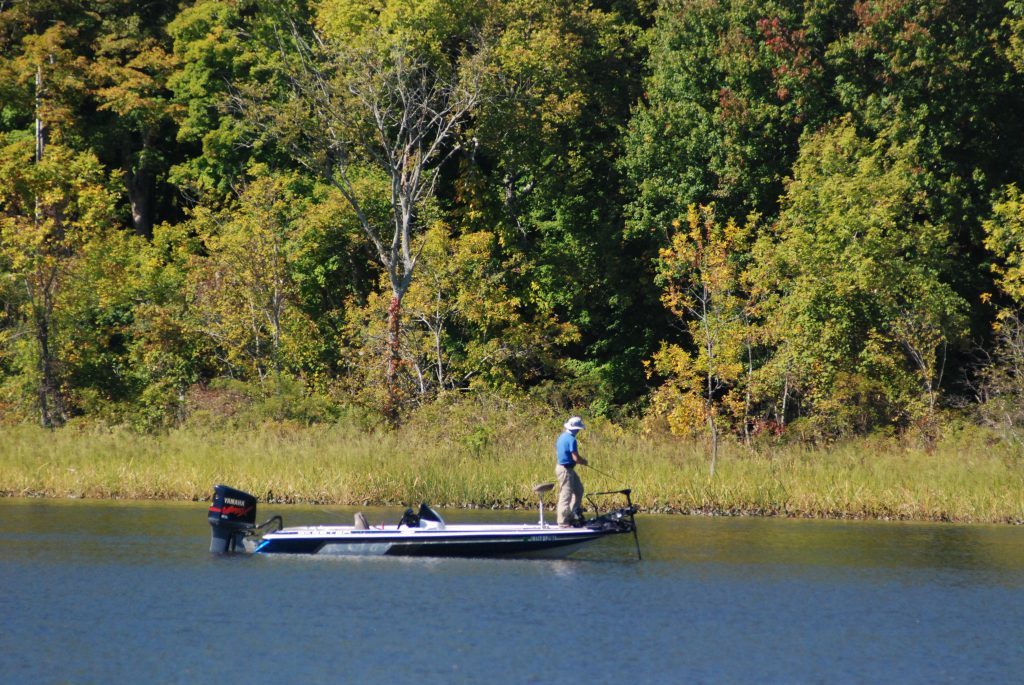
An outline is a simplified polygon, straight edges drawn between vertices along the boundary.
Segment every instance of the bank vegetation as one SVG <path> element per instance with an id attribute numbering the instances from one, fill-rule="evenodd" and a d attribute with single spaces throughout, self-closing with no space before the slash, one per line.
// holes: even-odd
<path id="1" fill-rule="evenodd" d="M 798 0 L 153 0 L 0 2 L 0 422 L 5 433 L 5 492 L 198 497 L 213 479 L 237 479 L 283 499 L 384 502 L 423 493 L 439 503 L 507 505 L 520 501 L 522 483 L 540 478 L 550 435 L 570 413 L 595 424 L 593 448 L 624 469 L 649 508 L 1012 520 L 1024 413 L 1024 6 L 1019 0 L 867 0 L 815 3 Z M 449 408 L 478 404 L 544 414 L 546 421 L 493 434 L 482 418 L 447 419 Z"/>
<path id="2" fill-rule="evenodd" d="M 0 493 L 6 496 L 199 500 L 208 499 L 214 484 L 223 482 L 251 492 L 263 501 L 364 506 L 414 504 L 424 500 L 443 507 L 535 508 L 532 484 L 553 480 L 553 441 L 563 419 L 546 409 L 483 409 L 477 402 L 424 411 L 398 429 L 372 428 L 353 416 L 333 425 L 309 426 L 275 420 L 254 425 L 192 425 L 157 435 L 100 426 L 77 426 L 55 431 L 24 424 L 0 430 Z M 714 478 L 708 475 L 705 443 L 679 440 L 668 432 L 647 434 L 598 419 L 580 435 L 581 447 L 595 468 L 580 471 L 589 492 L 632 487 L 634 499 L 645 512 L 714 515 L 739 515 L 1009 523 L 1024 523 L 1024 458 L 992 432 L 964 424 L 933 443 L 889 436 L 852 439 L 825 446 L 786 442 L 764 435 L 747 445 L 735 440 L 723 441 Z"/>

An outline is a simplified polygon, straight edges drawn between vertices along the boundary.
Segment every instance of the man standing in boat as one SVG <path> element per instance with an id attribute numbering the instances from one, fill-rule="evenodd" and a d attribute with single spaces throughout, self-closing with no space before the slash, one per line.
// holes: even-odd
<path id="1" fill-rule="evenodd" d="M 556 440 L 556 452 L 557 458 L 556 475 L 559 486 L 559 494 L 557 512 L 558 527 L 568 527 L 582 520 L 581 510 L 583 495 L 583 485 L 575 469 L 578 464 L 587 465 L 587 460 L 580 455 L 576 438 L 576 434 L 585 427 L 581 418 L 573 415 L 564 425 L 565 430 Z"/>

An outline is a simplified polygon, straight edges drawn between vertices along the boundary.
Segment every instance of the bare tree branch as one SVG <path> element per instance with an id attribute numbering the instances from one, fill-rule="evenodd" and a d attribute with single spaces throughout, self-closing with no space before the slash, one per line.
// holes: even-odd
<path id="1" fill-rule="evenodd" d="M 344 44 L 293 23 L 277 32 L 282 65 L 277 76 L 292 96 L 284 106 L 262 96 L 255 85 L 246 93 L 235 93 L 234 103 L 266 138 L 271 138 L 307 171 L 336 188 L 352 209 L 361 228 L 373 246 L 390 283 L 393 298 L 388 310 L 388 387 L 392 395 L 396 370 L 403 363 L 399 348 L 399 320 L 402 299 L 410 287 L 424 242 L 417 240 L 422 229 L 420 217 L 426 204 L 434 197 L 439 177 L 438 169 L 460 149 L 457 139 L 473 110 L 481 104 L 483 66 L 487 57 L 486 45 L 480 44 L 453 65 L 434 64 L 405 42 L 380 34 Z M 389 181 L 388 217 L 374 211 L 372 200 L 358 184 L 366 169 L 383 172 Z M 439 383 L 444 383 L 444 372 L 439 368 Z"/>

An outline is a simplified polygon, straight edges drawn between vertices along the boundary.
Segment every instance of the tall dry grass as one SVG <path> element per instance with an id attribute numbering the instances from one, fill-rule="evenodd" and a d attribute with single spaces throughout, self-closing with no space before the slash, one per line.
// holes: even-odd
<path id="1" fill-rule="evenodd" d="M 534 507 L 532 484 L 553 479 L 553 442 L 560 429 L 560 419 L 540 412 L 498 412 L 484 417 L 462 409 L 436 410 L 419 416 L 397 432 L 345 426 L 302 427 L 270 423 L 255 428 L 181 429 L 155 436 L 114 429 L 76 428 L 48 431 L 31 426 L 0 427 L 0 494 L 15 496 L 200 500 L 208 497 L 213 484 L 223 482 L 250 492 L 264 501 L 330 503 L 352 505 L 392 505 L 425 501 L 447 507 Z M 632 486 L 635 501 L 647 511 L 945 520 L 987 522 L 1024 522 L 1024 455 L 981 434 L 949 438 L 931 450 L 909 447 L 893 439 L 861 439 L 827 447 L 763 445 L 756 450 L 735 443 L 724 446 L 714 480 L 709 478 L 702 444 L 629 432 L 613 424 L 597 422 L 580 436 L 581 449 L 595 468 L 580 471 L 589 492 Z"/>

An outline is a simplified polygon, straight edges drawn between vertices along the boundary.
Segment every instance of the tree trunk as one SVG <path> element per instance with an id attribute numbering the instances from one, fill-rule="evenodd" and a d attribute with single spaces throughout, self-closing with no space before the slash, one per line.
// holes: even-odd
<path id="1" fill-rule="evenodd" d="M 436 360 L 438 385 L 439 392 L 443 392 L 445 385 L 444 368 L 443 363 L 441 337 L 442 327 L 440 317 L 438 317 L 438 323 L 435 330 L 433 331 L 434 335 Z"/>
<path id="2" fill-rule="evenodd" d="M 718 441 L 717 428 L 713 413 L 710 406 L 709 408 L 708 415 L 708 422 L 711 444 L 710 478 L 714 479 L 717 459 Z"/>
<path id="3" fill-rule="evenodd" d="M 38 398 L 40 414 L 40 425 L 45 428 L 53 427 L 50 414 L 48 400 L 48 377 L 50 370 L 50 366 L 44 352 L 41 351 L 39 361 L 40 379 L 38 389 Z M 44 332 L 37 331 L 37 343 L 42 351 L 47 347 L 46 337 Z"/>
<path id="4" fill-rule="evenodd" d="M 706 378 L 706 408 L 711 444 L 710 478 L 714 478 L 718 444 L 717 428 L 714 419 L 714 392 L 715 388 L 714 373 L 716 359 L 715 354 L 716 350 L 715 341 L 709 325 L 710 314 L 708 305 L 711 301 L 711 295 L 706 285 L 703 288 L 701 300 L 702 309 L 701 314 L 701 321 L 704 332 L 704 340 L 706 357 L 708 366 Z"/>
<path id="5" fill-rule="evenodd" d="M 388 311 L 387 340 L 386 347 L 386 375 L 385 380 L 386 398 L 384 411 L 386 419 L 393 426 L 397 426 L 399 418 L 399 402 L 398 375 L 400 364 L 400 323 L 401 299 L 398 294 L 393 294 Z"/>
<path id="6" fill-rule="evenodd" d="M 746 349 L 748 357 L 748 364 L 745 393 L 744 416 L 744 423 L 743 427 L 744 433 L 744 443 L 749 447 L 751 442 L 750 427 L 750 420 L 752 404 L 752 393 L 751 389 L 753 376 L 753 366 L 752 349 L 749 337 L 746 340 Z"/>
<path id="7" fill-rule="evenodd" d="M 43 85 L 42 66 L 38 64 L 35 79 L 35 159 L 36 163 L 42 162 L 44 150 L 47 140 L 47 133 L 45 124 L 40 115 L 43 93 L 42 94 Z"/>
<path id="8" fill-rule="evenodd" d="M 36 340 L 39 348 L 39 366 L 40 378 L 38 391 L 41 425 L 46 428 L 61 426 L 66 422 L 66 413 L 59 382 L 56 376 L 50 343 L 50 336 L 52 325 L 53 300 L 52 289 L 54 280 L 53 275 L 43 273 L 39 280 L 37 292 L 32 293 L 31 275 L 27 283 L 31 305 Z M 38 65 L 35 77 L 35 164 L 42 163 L 48 139 L 47 126 L 40 115 L 43 98 L 43 78 L 42 65 Z M 43 206 L 37 196 L 35 200 L 35 221 L 39 222 L 50 209 Z"/>
<path id="9" fill-rule="evenodd" d="M 140 171 L 130 172 L 126 176 L 125 184 L 130 205 L 133 226 L 135 234 L 148 239 L 152 237 L 152 214 L 151 210 L 152 196 L 152 178 L 148 173 Z"/>
<path id="10" fill-rule="evenodd" d="M 789 394 L 789 372 L 788 365 L 784 381 L 784 385 L 782 399 L 781 415 L 777 417 L 781 429 L 784 430 L 786 426 L 787 407 Z"/>
<path id="11" fill-rule="evenodd" d="M 50 315 L 49 308 L 44 303 L 42 312 L 37 310 L 34 317 L 36 338 L 39 349 L 39 361 L 40 383 L 38 392 L 40 407 L 40 417 L 41 425 L 47 428 L 58 427 L 66 423 L 66 413 L 59 382 L 56 376 L 53 359 L 50 348 Z"/>

